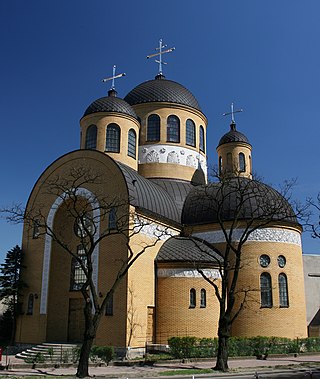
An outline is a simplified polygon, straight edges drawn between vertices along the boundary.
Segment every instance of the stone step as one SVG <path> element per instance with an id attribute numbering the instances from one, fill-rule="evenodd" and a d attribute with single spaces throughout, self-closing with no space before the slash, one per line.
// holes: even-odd
<path id="1" fill-rule="evenodd" d="M 32 359 L 36 357 L 36 355 L 40 353 L 45 360 L 58 361 L 62 361 L 69 360 L 72 356 L 73 350 L 80 345 L 71 344 L 44 343 L 40 345 L 36 345 L 31 348 L 24 351 L 20 353 L 16 354 L 16 358 L 25 360 L 28 359 Z"/>

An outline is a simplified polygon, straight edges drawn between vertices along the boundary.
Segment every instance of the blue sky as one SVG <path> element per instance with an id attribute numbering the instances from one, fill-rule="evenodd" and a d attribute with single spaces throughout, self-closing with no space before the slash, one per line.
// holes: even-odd
<path id="1" fill-rule="evenodd" d="M 231 102 L 245 110 L 236 116 L 237 128 L 247 136 L 253 146 L 253 168 L 267 183 L 278 187 L 285 179 L 298 178 L 293 197 L 303 201 L 307 196 L 314 196 L 320 189 L 320 181 L 318 165 L 320 130 L 318 123 L 320 119 L 319 93 L 320 83 L 320 21 L 320 0 L 259 0 L 164 0 L 160 1 L 142 0 L 67 0 L 1 0 L 0 5 L 0 28 L 1 50 L 0 69 L 1 89 L 0 98 L 2 142 L 0 152 L 1 171 L 0 206 L 16 203 L 25 204 L 35 181 L 50 163 L 64 153 L 79 148 L 79 120 L 88 105 L 94 100 L 105 95 L 110 85 L 102 83 L 101 79 L 112 74 L 112 66 L 116 63 L 118 72 L 126 72 L 127 76 L 117 81 L 116 86 L 119 96 L 123 97 L 135 86 L 157 75 L 157 64 L 145 58 L 156 48 L 160 37 L 170 46 L 175 46 L 176 50 L 166 56 L 167 66 L 163 69 L 167 78 L 183 84 L 195 95 L 209 121 L 207 139 L 209 165 L 217 162 L 215 149 L 220 138 L 229 128 L 230 120 L 221 116 L 228 110 Z M 0 262 L 7 251 L 21 242 L 21 226 L 11 226 L 0 220 Z M 305 253 L 319 253 L 320 242 L 305 235 L 303 239 Z"/>

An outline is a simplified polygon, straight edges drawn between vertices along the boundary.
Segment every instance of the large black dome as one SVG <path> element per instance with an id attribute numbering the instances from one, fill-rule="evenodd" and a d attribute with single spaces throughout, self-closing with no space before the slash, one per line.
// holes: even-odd
<path id="1" fill-rule="evenodd" d="M 201 111 L 200 105 L 196 99 L 190 91 L 180 84 L 176 82 L 170 80 L 166 80 L 163 75 L 157 75 L 155 79 L 144 82 L 135 87 L 133 90 L 128 93 L 124 99 L 127 102 L 131 105 L 153 102 L 164 102 L 175 103 L 185 105 L 196 109 Z"/>
<path id="2" fill-rule="evenodd" d="M 116 90 L 109 90 L 109 96 L 103 97 L 98 99 L 91 103 L 84 113 L 83 117 L 93 113 L 102 112 L 114 112 L 119 113 L 126 114 L 138 119 L 137 115 L 131 106 L 124 100 L 116 97 Z"/>
<path id="3" fill-rule="evenodd" d="M 278 191 L 267 185 L 254 180 L 237 177 L 222 183 L 212 183 L 205 186 L 198 186 L 192 189 L 185 201 L 182 216 L 182 223 L 186 225 L 191 225 L 215 223 L 219 222 L 219 219 L 223 221 L 230 221 L 236 218 L 240 220 L 250 219 L 259 220 L 282 221 L 297 224 L 297 220 L 294 212 L 291 206 L 288 202 Z"/>

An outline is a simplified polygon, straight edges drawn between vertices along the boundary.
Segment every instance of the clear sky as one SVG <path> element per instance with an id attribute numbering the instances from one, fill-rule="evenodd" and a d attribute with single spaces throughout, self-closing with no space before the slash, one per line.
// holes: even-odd
<path id="1" fill-rule="evenodd" d="M 94 100 L 107 94 L 111 83 L 103 84 L 101 79 L 112 74 L 112 66 L 116 63 L 118 72 L 126 72 L 126 77 L 119 79 L 116 84 L 119 97 L 123 97 L 139 83 L 154 78 L 158 69 L 156 63 L 145 58 L 157 47 L 159 38 L 177 49 L 164 59 L 169 63 L 164 68 L 165 77 L 183 84 L 195 95 L 208 119 L 207 145 L 209 165 L 217 163 L 216 147 L 221 136 L 229 130 L 230 121 L 221 115 L 230 109 L 231 102 L 245 111 L 236 115 L 237 128 L 246 135 L 253 146 L 253 168 L 267 183 L 277 187 L 286 179 L 297 178 L 294 197 L 303 201 L 308 196 L 314 196 L 320 189 L 319 165 L 320 117 L 319 95 L 320 81 L 320 4 L 319 0 L 164 0 L 160 1 L 144 0 L 0 0 L 0 35 L 1 43 L 0 76 L 1 143 L 0 156 L 1 172 L 0 207 L 17 203 L 25 204 L 37 178 L 50 163 L 63 154 L 79 148 L 79 121 L 88 105 Z M 15 245 L 21 243 L 21 226 L 11 226 L 0 220 L 0 258 Z M 320 253 L 320 243 L 306 234 L 303 238 L 305 253 Z"/>

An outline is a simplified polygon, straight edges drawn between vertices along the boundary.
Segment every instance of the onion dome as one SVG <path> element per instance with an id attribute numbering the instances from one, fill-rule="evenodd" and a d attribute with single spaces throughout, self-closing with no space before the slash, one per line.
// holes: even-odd
<path id="1" fill-rule="evenodd" d="M 298 223 L 294 212 L 290 204 L 278 191 L 267 185 L 257 181 L 242 177 L 237 177 L 218 183 L 212 183 L 208 185 L 194 187 L 190 192 L 186 199 L 182 213 L 182 223 L 186 225 L 211 224 L 221 221 L 230 221 L 235 219 L 242 220 L 257 220 L 279 221 L 297 224 Z"/>
<path id="2" fill-rule="evenodd" d="M 165 79 L 165 76 L 159 73 L 154 80 L 150 80 L 142 83 L 137 86 L 131 91 L 128 93 L 124 99 L 127 102 L 131 105 L 153 102 L 166 102 L 179 104 L 194 108 L 201 111 L 200 107 L 198 102 L 191 92 L 179 83 L 169 80 Z"/>
<path id="3" fill-rule="evenodd" d="M 117 93 L 114 89 L 108 90 L 108 96 L 100 98 L 91 103 L 84 113 L 83 117 L 93 113 L 104 112 L 114 112 L 128 115 L 138 119 L 137 115 L 131 106 L 124 100 L 117 97 Z"/>
<path id="4" fill-rule="evenodd" d="M 245 135 L 240 132 L 236 130 L 236 125 L 233 121 L 230 125 L 230 131 L 223 135 L 220 140 L 218 146 L 228 143 L 235 142 L 241 142 L 246 143 L 250 145 L 249 141 Z"/>

